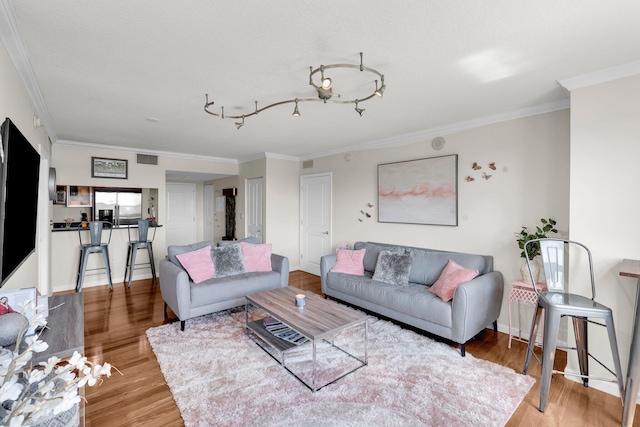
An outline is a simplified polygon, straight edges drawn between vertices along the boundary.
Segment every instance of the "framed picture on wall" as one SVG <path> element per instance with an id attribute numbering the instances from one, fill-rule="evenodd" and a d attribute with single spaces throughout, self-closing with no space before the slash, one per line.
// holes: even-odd
<path id="1" fill-rule="evenodd" d="M 437 157 L 429 158 L 378 165 L 378 222 L 441 225 L 458 226 L 457 181 L 457 154 Z"/>
<path id="2" fill-rule="evenodd" d="M 96 178 L 103 178 L 128 179 L 128 161 L 125 159 L 116 159 L 96 157 L 91 157 L 91 177 Z"/>

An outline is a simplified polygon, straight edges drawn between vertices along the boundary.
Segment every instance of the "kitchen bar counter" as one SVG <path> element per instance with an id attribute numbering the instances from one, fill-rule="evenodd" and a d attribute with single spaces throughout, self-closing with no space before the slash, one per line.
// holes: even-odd
<path id="1" fill-rule="evenodd" d="M 80 248 L 79 235 L 86 241 L 89 237 L 89 228 L 80 229 L 72 227 L 52 229 L 50 234 L 51 240 L 51 274 L 52 292 L 74 290 L 77 278 L 79 266 Z M 109 246 L 109 255 L 113 285 L 118 286 L 124 280 L 129 242 L 129 230 L 127 226 L 123 226 L 109 230 L 104 233 L 105 242 L 110 231 L 112 231 Z M 149 230 L 148 238 L 153 240 L 155 264 L 158 265 L 160 260 L 166 256 L 165 232 L 167 228 L 161 225 Z M 109 284 L 104 270 L 97 270 L 86 274 L 83 287 Z M 102 256 L 98 255 L 89 255 L 87 271 L 102 268 L 104 264 Z M 151 270 L 147 268 L 137 268 L 134 272 L 133 281 L 151 278 Z M 148 262 L 147 251 L 138 251 L 136 264 L 142 264 Z M 132 227 L 131 238 L 137 237 L 137 224 Z"/>
<path id="2" fill-rule="evenodd" d="M 54 223 L 51 231 L 55 232 L 64 231 L 78 231 L 78 223 L 72 223 L 71 227 L 67 228 L 65 223 Z M 118 226 L 114 226 L 113 229 L 125 229 L 129 228 L 129 225 L 122 225 Z M 159 228 L 163 226 L 158 224 L 151 226 L 149 228 L 155 227 Z M 130 227 L 133 228 L 138 228 L 138 224 L 132 224 Z M 88 226 L 80 229 L 84 230 L 88 230 L 89 228 Z"/>

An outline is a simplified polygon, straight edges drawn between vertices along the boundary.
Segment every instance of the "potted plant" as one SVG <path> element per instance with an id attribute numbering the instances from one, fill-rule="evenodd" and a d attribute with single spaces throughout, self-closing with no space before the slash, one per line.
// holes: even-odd
<path id="1" fill-rule="evenodd" d="M 533 285 L 526 261 L 527 258 L 532 261 L 531 265 L 534 278 L 537 282 L 539 274 L 539 267 L 535 259 L 536 256 L 540 255 L 540 246 L 537 242 L 529 245 L 528 244 L 526 249 L 527 253 L 525 255 L 525 244 L 529 241 L 535 239 L 547 238 L 549 233 L 557 233 L 558 231 L 555 227 L 557 222 L 552 218 L 541 218 L 541 226 L 536 226 L 534 231 L 523 225 L 519 233 L 515 233 L 518 246 L 521 251 L 520 257 L 525 259 L 525 261 L 520 270 L 523 281 L 528 284 Z"/>

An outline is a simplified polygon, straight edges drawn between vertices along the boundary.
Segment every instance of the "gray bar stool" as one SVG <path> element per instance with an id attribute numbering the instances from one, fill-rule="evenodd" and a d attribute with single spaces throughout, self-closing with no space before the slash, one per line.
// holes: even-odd
<path id="1" fill-rule="evenodd" d="M 131 225 L 128 228 L 129 241 L 127 257 L 124 276 L 124 281 L 127 281 L 127 272 L 128 274 L 128 286 L 130 288 L 134 269 L 147 268 L 151 268 L 153 284 L 156 282 L 156 273 L 153 254 L 152 243 L 155 237 L 156 227 L 154 227 L 153 236 L 151 240 L 148 239 L 149 220 L 138 220 L 137 224 L 138 234 L 138 240 L 132 240 Z M 145 249 L 146 247 L 149 258 L 149 262 L 145 263 L 136 264 L 136 255 L 138 249 Z"/>
<path id="2" fill-rule="evenodd" d="M 526 260 L 533 283 L 535 283 L 531 269 L 528 247 L 537 244 L 542 257 L 547 287 L 547 291 L 540 291 L 534 286 L 538 299 L 537 309 L 533 318 L 525 360 L 523 374 L 527 373 L 532 354 L 540 362 L 533 350 L 538 327 L 544 309 L 544 333 L 541 365 L 540 402 L 539 411 L 544 412 L 547 404 L 552 373 L 556 372 L 566 375 L 574 375 L 581 378 L 586 388 L 590 378 L 617 383 L 621 396 L 625 395 L 613 317 L 611 309 L 595 301 L 596 294 L 593 264 L 591 252 L 584 244 L 564 239 L 545 238 L 531 240 L 525 243 Z M 576 342 L 576 347 L 571 349 L 577 351 L 580 374 L 555 371 L 553 366 L 561 317 L 568 316 L 572 318 Z M 591 297 L 584 296 L 567 292 L 564 279 L 568 277 L 568 269 L 565 269 L 565 253 L 570 254 L 573 261 L 587 260 L 590 281 Z M 606 327 L 608 335 L 615 372 L 603 364 L 589 352 L 587 330 L 588 323 Z M 600 378 L 589 375 L 589 358 L 594 359 L 616 379 Z M 580 274 L 576 269 L 571 269 L 574 284 Z M 604 324 L 590 319 L 600 319 Z"/>
<path id="3" fill-rule="evenodd" d="M 81 250 L 78 271 L 76 290 L 78 292 L 82 290 L 84 278 L 87 271 L 101 270 L 105 269 L 111 291 L 113 288 L 109 259 L 108 246 L 111 239 L 112 227 L 112 223 L 104 221 L 89 221 L 89 234 L 90 238 L 88 243 L 83 242 L 83 230 L 87 230 L 78 225 L 78 232 Z M 89 255 L 93 253 L 102 253 L 104 263 L 104 267 L 100 267 L 87 270 L 87 263 Z M 103 242 L 103 231 L 108 228 L 108 236 L 107 243 Z"/>

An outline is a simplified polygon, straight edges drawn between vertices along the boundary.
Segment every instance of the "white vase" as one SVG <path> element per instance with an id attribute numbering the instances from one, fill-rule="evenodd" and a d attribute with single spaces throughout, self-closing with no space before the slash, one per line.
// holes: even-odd
<path id="1" fill-rule="evenodd" d="M 521 276 L 523 282 L 530 285 L 534 285 L 534 283 L 531 283 L 531 277 L 528 265 L 525 259 L 520 269 Z M 531 272 L 536 283 L 538 283 L 540 272 L 540 267 L 536 256 L 534 259 L 530 261 L 531 268 Z"/>

